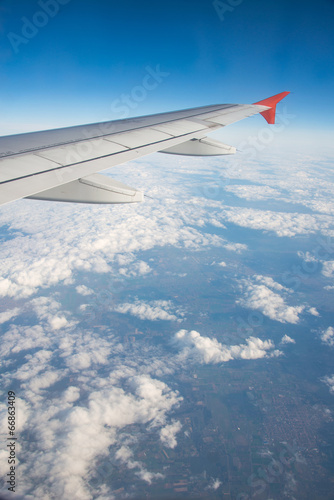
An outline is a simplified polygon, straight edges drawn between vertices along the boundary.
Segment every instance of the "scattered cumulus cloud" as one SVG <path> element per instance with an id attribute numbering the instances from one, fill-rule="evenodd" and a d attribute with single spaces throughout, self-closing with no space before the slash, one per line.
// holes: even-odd
<path id="1" fill-rule="evenodd" d="M 320 315 L 316 308 L 315 307 L 311 307 L 308 311 L 311 315 L 319 317 Z"/>
<path id="2" fill-rule="evenodd" d="M 17 307 L 10 310 L 0 313 L 0 324 L 2 324 L 16 317 L 20 314 L 20 308 Z"/>
<path id="3" fill-rule="evenodd" d="M 230 250 L 228 251 L 233 251 L 239 254 L 248 248 L 247 245 L 238 243 L 227 243 L 223 245 L 225 249 Z"/>
<path id="4" fill-rule="evenodd" d="M 56 316 L 50 319 L 50 325 L 53 330 L 58 330 L 68 325 L 68 323 L 67 319 L 63 316 Z"/>
<path id="5" fill-rule="evenodd" d="M 153 480 L 162 479 L 164 478 L 164 475 L 160 473 L 153 473 L 146 470 L 141 462 L 133 459 L 133 453 L 131 449 L 127 446 L 123 445 L 115 454 L 115 458 L 124 464 L 129 468 L 127 469 L 132 469 L 136 470 L 135 474 L 141 479 L 147 483 L 151 484 Z"/>
<path id="6" fill-rule="evenodd" d="M 322 381 L 326 383 L 326 384 L 329 388 L 330 392 L 334 394 L 334 375 L 330 376 L 327 376 L 322 379 Z"/>
<path id="7" fill-rule="evenodd" d="M 168 425 L 167 425 L 161 429 L 160 434 L 160 439 L 163 445 L 169 448 L 175 448 L 177 444 L 176 435 L 177 433 L 181 431 L 182 427 L 182 425 L 179 421 L 175 421 Z"/>
<path id="8" fill-rule="evenodd" d="M 325 277 L 332 278 L 334 277 L 334 261 L 324 261 L 323 264 L 322 273 Z"/>
<path id="9" fill-rule="evenodd" d="M 38 318 L 41 320 L 47 321 L 52 330 L 58 330 L 62 328 L 67 327 L 74 326 L 66 318 L 63 312 L 60 312 L 61 304 L 51 298 L 47 297 L 39 297 L 30 301 L 30 305 L 34 310 Z"/>
<path id="10" fill-rule="evenodd" d="M 120 267 L 118 271 L 120 275 L 127 277 L 143 276 L 151 272 L 152 270 L 148 264 L 146 262 L 142 261 L 138 261 L 136 262 L 132 262 L 130 267 Z"/>
<path id="11" fill-rule="evenodd" d="M 281 291 L 283 290 L 288 291 L 288 289 L 280 284 L 274 281 L 271 277 L 267 276 L 260 275 L 256 275 L 254 278 L 257 283 L 260 283 L 270 288 L 276 290 Z"/>
<path id="12" fill-rule="evenodd" d="M 84 285 L 80 285 L 76 287 L 77 294 L 78 293 L 84 296 L 88 296 L 93 294 L 94 292 L 93 290 Z"/>
<path id="13" fill-rule="evenodd" d="M 333 327 L 329 327 L 319 335 L 323 343 L 330 346 L 334 346 L 334 329 Z"/>
<path id="14" fill-rule="evenodd" d="M 175 321 L 179 322 L 183 320 L 178 316 L 183 316 L 182 312 L 174 308 L 171 301 L 164 301 L 162 300 L 152 301 L 148 303 L 138 300 L 133 303 L 125 303 L 117 306 L 113 308 L 114 311 L 119 313 L 126 314 L 130 314 L 134 316 L 138 317 L 142 320 L 149 320 L 153 321 L 160 320 Z M 171 313 L 176 311 L 176 314 Z"/>
<path id="15" fill-rule="evenodd" d="M 252 280 L 243 280 L 244 297 L 238 301 L 240 304 L 247 308 L 260 311 L 263 314 L 271 319 L 284 323 L 288 323 L 295 324 L 299 322 L 299 315 L 304 311 L 304 306 L 288 306 L 283 297 L 275 292 L 288 290 L 281 285 L 275 282 L 270 278 L 266 278 L 259 276 Z M 264 284 L 256 284 L 260 282 Z"/>
<path id="16" fill-rule="evenodd" d="M 18 326 L 12 325 L 2 336 L 2 341 L 0 345 L 0 353 L 1 357 L 4 357 L 24 351 L 39 348 L 47 348 L 51 346 L 52 342 L 49 335 L 41 325 L 25 326 L 20 325 Z"/>
<path id="17" fill-rule="evenodd" d="M 205 337 L 196 331 L 188 331 L 183 329 L 176 333 L 171 342 L 179 351 L 179 358 L 181 362 L 188 359 L 203 364 L 212 364 L 223 363 L 235 359 L 256 359 L 273 356 L 277 356 L 281 354 L 279 350 L 274 350 L 274 343 L 270 340 L 263 340 L 253 337 L 247 338 L 245 344 L 230 346 L 223 345 L 214 338 Z"/>
<path id="18" fill-rule="evenodd" d="M 295 344 L 296 343 L 295 340 L 290 337 L 286 334 L 282 337 L 280 344 L 287 344 L 291 343 Z"/>
<path id="19" fill-rule="evenodd" d="M 48 388 L 54 384 L 59 380 L 63 377 L 62 376 L 58 369 L 58 371 L 49 370 L 31 379 L 29 383 L 29 387 L 34 393 L 38 393 L 41 389 L 45 389 Z"/>
<path id="20" fill-rule="evenodd" d="M 32 354 L 27 354 L 25 357 L 25 362 L 12 374 L 13 378 L 20 381 L 24 384 L 27 382 L 28 384 L 38 376 L 42 372 L 47 369 L 49 364 L 51 363 L 51 359 L 53 354 L 51 350 L 44 350 L 42 349 Z M 25 384 L 23 387 L 27 387 Z"/>
<path id="21" fill-rule="evenodd" d="M 219 489 L 219 488 L 222 484 L 222 482 L 218 479 L 216 479 L 212 478 L 207 488 L 215 491 Z"/>

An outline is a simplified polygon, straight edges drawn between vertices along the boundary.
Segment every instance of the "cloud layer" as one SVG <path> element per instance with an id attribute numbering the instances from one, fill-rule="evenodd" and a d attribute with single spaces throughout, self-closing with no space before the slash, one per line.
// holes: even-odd
<path id="1" fill-rule="evenodd" d="M 252 256 L 251 244 L 245 244 L 243 230 L 228 232 L 231 225 L 288 238 L 319 233 L 331 236 L 333 203 L 328 201 L 328 182 L 318 176 L 316 167 L 306 174 L 303 163 L 266 162 L 265 168 L 248 161 L 238 170 L 228 158 L 225 162 L 231 181 L 229 196 L 234 193 L 233 206 L 226 205 L 224 183 L 213 190 L 203 190 L 203 181 L 222 174 L 214 160 L 196 158 L 189 160 L 156 155 L 151 162 L 144 160 L 113 170 L 111 174 L 147 192 L 153 199 L 139 206 L 89 206 L 36 202 L 25 200 L 1 208 L 0 223 L 8 228 L 10 237 L 0 248 L 1 263 L 0 296 L 5 299 L 0 321 L 3 328 L 0 349 L 3 371 L 1 383 L 6 390 L 14 383 L 18 389 L 19 428 L 21 439 L 20 460 L 20 488 L 37 499 L 52 498 L 117 498 L 113 491 L 112 471 L 121 465 L 146 484 L 163 480 L 164 471 L 152 471 L 144 456 L 137 452 L 149 438 L 163 448 L 176 450 L 184 435 L 182 416 L 177 413 L 184 401 L 177 376 L 199 365 L 217 365 L 235 360 L 269 359 L 280 355 L 269 335 L 250 336 L 238 345 L 224 345 L 212 336 L 193 330 L 191 321 L 202 313 L 200 300 L 191 311 L 184 307 L 189 291 L 201 297 L 202 289 L 179 288 L 165 300 L 157 295 L 139 295 L 149 279 L 155 279 L 156 290 L 161 289 L 160 276 L 169 276 L 172 250 L 182 250 L 192 257 L 196 254 L 198 275 L 205 272 L 205 263 L 220 262 L 213 270 L 227 278 L 232 288 L 240 283 L 239 304 L 248 309 L 255 310 L 280 323 L 298 324 L 306 306 L 274 277 L 251 273 L 252 278 L 240 279 Z M 172 347 L 164 337 L 157 346 L 148 339 L 128 344 L 123 340 L 128 331 L 119 332 L 115 324 L 120 315 L 153 322 L 164 321 L 163 327 L 171 329 Z M 241 197 L 251 202 L 281 200 L 279 209 L 240 206 L 234 201 Z M 97 311 L 102 292 L 111 291 L 112 299 L 102 311 Z M 161 248 L 167 249 L 161 275 L 155 275 Z M 127 283 L 136 283 L 139 298 L 125 294 Z M 332 278 L 332 261 L 327 261 L 321 270 L 325 278 Z M 332 327 L 322 331 L 322 341 L 332 345 Z M 209 479 L 207 487 L 216 490 L 221 486 L 220 478 Z M 113 294 L 113 285 L 117 280 L 123 285 L 123 294 Z M 181 261 L 175 275 L 189 278 Z M 279 344 L 293 343 L 293 339 L 285 334 Z M 6 422 L 6 407 L 1 403 L 2 423 Z M 333 391 L 333 377 L 326 377 L 326 382 Z M 1 450 L 0 461 L 3 471 L 6 458 Z M 175 331 L 181 320 L 187 329 Z M 212 286 L 213 277 L 208 275 L 207 287 Z M 313 185 L 317 191 L 317 199 L 312 199 Z M 86 314 L 90 307 L 96 312 L 95 316 Z M 317 318 L 315 308 L 307 308 Z M 240 185 L 240 175 L 247 183 Z M 303 212 L 297 204 L 308 209 Z"/>

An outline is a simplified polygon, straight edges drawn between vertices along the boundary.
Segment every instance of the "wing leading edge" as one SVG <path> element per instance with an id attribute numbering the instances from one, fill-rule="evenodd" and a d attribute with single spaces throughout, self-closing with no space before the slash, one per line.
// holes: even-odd
<path id="1" fill-rule="evenodd" d="M 101 171 L 154 152 L 189 155 L 213 155 L 234 154 L 236 149 L 206 137 L 208 133 L 260 112 L 269 123 L 274 123 L 275 119 L 276 104 L 289 93 L 285 92 L 254 104 L 226 104 L 196 108 L 129 119 L 9 136 L 0 137 L 0 205 L 25 197 L 40 199 L 92 203 L 125 203 L 142 201 L 143 197 L 141 192 L 96 173 Z"/>

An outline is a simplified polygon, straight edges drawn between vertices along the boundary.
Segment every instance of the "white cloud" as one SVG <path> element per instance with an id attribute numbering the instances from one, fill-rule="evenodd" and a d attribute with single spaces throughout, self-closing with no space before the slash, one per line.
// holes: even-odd
<path id="1" fill-rule="evenodd" d="M 12 318 L 17 317 L 20 313 L 20 308 L 16 307 L 16 308 L 0 313 L 0 324 L 2 324 L 6 322 L 11 320 Z"/>
<path id="2" fill-rule="evenodd" d="M 140 261 L 136 263 L 136 269 L 138 270 L 138 274 L 140 275 L 144 275 L 147 274 L 152 271 L 150 267 L 147 263 L 143 261 Z"/>
<path id="3" fill-rule="evenodd" d="M 268 287 L 276 290 L 281 291 L 283 290 L 288 291 L 288 289 L 280 284 L 274 281 L 271 277 L 260 275 L 256 275 L 254 278 L 256 282 L 262 283 L 263 284 Z"/>
<path id="4" fill-rule="evenodd" d="M 142 463 L 133 459 L 133 453 L 131 449 L 127 446 L 123 445 L 116 453 L 115 458 L 120 461 L 126 464 L 129 469 L 140 469 L 135 473 L 139 478 L 148 483 L 151 484 L 154 479 L 162 479 L 164 476 L 160 473 L 153 473 L 148 471 L 144 468 Z"/>
<path id="5" fill-rule="evenodd" d="M 21 298 L 25 298 L 35 293 L 39 287 L 55 285 L 59 282 L 67 283 L 71 283 L 71 272 L 67 265 L 66 261 L 60 259 L 44 257 L 31 263 L 27 261 L 27 256 L 22 255 L 23 248 L 19 248 L 18 252 L 22 257 L 22 262 L 19 262 L 12 258 L 12 262 L 13 266 L 7 268 L 11 279 L 5 278 L 0 279 L 0 295 Z M 15 241 L 11 240 L 11 244 L 15 247 Z M 23 242 L 23 247 L 26 245 Z"/>
<path id="6" fill-rule="evenodd" d="M 177 321 L 179 322 L 183 320 L 179 316 L 184 314 L 180 311 L 175 311 L 177 315 L 171 313 L 174 309 L 171 301 L 151 301 L 150 303 L 146 303 L 138 300 L 134 303 L 125 303 L 114 307 L 113 310 L 116 312 L 124 314 L 130 314 L 134 316 L 138 317 L 143 320 L 152 320 L 150 321 L 160 320 Z"/>
<path id="7" fill-rule="evenodd" d="M 135 474 L 141 479 L 146 482 L 150 484 L 151 484 L 154 479 L 163 479 L 164 477 L 164 475 L 160 473 L 153 473 L 146 470 L 141 470 Z"/>
<path id="8" fill-rule="evenodd" d="M 78 387 L 71 386 L 67 388 L 63 394 L 63 401 L 66 403 L 72 403 L 76 401 L 80 398 L 80 391 Z"/>
<path id="9" fill-rule="evenodd" d="M 227 346 L 221 344 L 214 338 L 205 337 L 201 336 L 199 332 L 195 331 L 188 331 L 183 329 L 176 333 L 171 343 L 180 350 L 179 359 L 181 363 L 184 360 L 189 359 L 204 364 L 212 364 L 223 363 L 235 359 L 257 359 L 270 356 L 276 356 L 282 354 L 274 349 L 274 343 L 270 340 L 261 341 L 261 339 L 253 337 L 246 338 L 246 344 Z"/>
<path id="10" fill-rule="evenodd" d="M 279 197 L 281 193 L 279 190 L 263 185 L 259 186 L 243 185 L 230 185 L 225 187 L 226 191 L 233 192 L 237 196 L 249 200 L 264 200 Z"/>
<path id="11" fill-rule="evenodd" d="M 68 325 L 68 322 L 64 316 L 56 316 L 50 319 L 50 325 L 52 329 L 57 330 L 64 327 Z"/>
<path id="12" fill-rule="evenodd" d="M 293 339 L 287 335 L 285 334 L 282 338 L 280 344 L 286 344 L 291 343 L 295 344 L 296 343 L 294 339 Z"/>
<path id="13" fill-rule="evenodd" d="M 223 261 L 217 264 L 222 267 L 226 267 L 226 263 Z"/>
<path id="14" fill-rule="evenodd" d="M 164 446 L 165 446 L 169 448 L 175 448 L 177 445 L 176 434 L 182 429 L 182 425 L 179 421 L 175 421 L 168 425 L 167 425 L 161 429 L 160 434 L 160 439 Z"/>
<path id="15" fill-rule="evenodd" d="M 238 243 L 227 243 L 223 245 L 227 250 L 236 252 L 236 253 L 240 254 L 243 251 L 248 249 L 247 245 Z"/>
<path id="16" fill-rule="evenodd" d="M 93 294 L 94 292 L 93 290 L 84 285 L 80 285 L 76 287 L 76 291 L 80 294 L 84 296 L 88 296 Z"/>
<path id="17" fill-rule="evenodd" d="M 223 346 L 215 339 L 211 339 L 207 337 L 202 337 L 197 331 L 188 331 L 183 329 L 176 333 L 172 341 L 175 346 L 181 350 L 181 358 L 185 359 L 189 358 L 204 364 L 225 362 L 231 360 L 232 357 L 227 347 Z"/>
<path id="18" fill-rule="evenodd" d="M 44 350 L 42 349 L 33 354 L 28 354 L 24 357 L 26 362 L 19 367 L 13 375 L 13 378 L 23 381 L 31 379 L 37 375 L 47 367 L 51 360 L 53 354 L 51 350 Z"/>
<path id="19" fill-rule="evenodd" d="M 112 350 L 116 353 L 120 353 L 122 349 L 118 345 L 114 345 L 112 338 L 105 338 L 89 331 L 77 331 L 64 334 L 59 340 L 59 346 L 60 356 L 64 358 L 66 364 L 71 370 L 75 372 L 83 370 L 99 365 L 106 365 Z"/>
<path id="20" fill-rule="evenodd" d="M 327 376 L 322 379 L 322 381 L 326 383 L 326 385 L 328 385 L 330 392 L 334 393 L 334 375 L 330 376 Z"/>
<path id="21" fill-rule="evenodd" d="M 244 280 L 243 284 L 245 288 L 245 297 L 238 302 L 245 307 L 259 311 L 263 314 L 271 319 L 284 323 L 288 322 L 289 323 L 295 324 L 299 322 L 299 315 L 304 310 L 304 306 L 289 306 L 285 303 L 285 299 L 270 289 L 269 286 L 275 290 L 287 290 L 279 284 L 275 282 L 270 278 L 266 278 L 257 276 L 254 281 L 261 281 L 266 284 L 257 285 L 250 280 Z"/>
<path id="22" fill-rule="evenodd" d="M 282 238 L 283 236 L 292 237 L 301 234 L 311 234 L 316 232 L 320 229 L 327 230 L 331 227 L 331 222 L 330 217 L 296 213 L 276 212 L 265 210 L 259 210 L 247 208 L 233 208 L 224 209 L 224 219 L 240 226 L 265 231 L 272 231 Z"/>
<path id="23" fill-rule="evenodd" d="M 320 315 L 316 308 L 315 307 L 311 307 L 308 311 L 311 315 L 319 317 Z"/>
<path id="24" fill-rule="evenodd" d="M 327 262 L 323 262 L 323 266 L 322 273 L 325 277 L 332 278 L 334 277 L 334 261 L 325 261 Z"/>
<path id="25" fill-rule="evenodd" d="M 133 259 L 131 259 L 131 266 L 130 268 L 126 267 L 120 267 L 118 271 L 120 275 L 127 277 L 133 277 L 146 275 L 152 271 L 150 267 L 146 262 L 142 261 L 133 262 Z"/>
<path id="26" fill-rule="evenodd" d="M 48 335 L 40 325 L 28 326 L 12 326 L 2 337 L 2 341 L 0 347 L 0 354 L 2 357 L 7 356 L 11 353 L 15 354 L 21 351 L 34 349 L 39 347 L 42 348 L 48 348 L 52 343 Z"/>
<path id="27" fill-rule="evenodd" d="M 58 330 L 65 327 L 71 327 L 75 324 L 68 321 L 63 313 L 59 313 L 59 309 L 61 309 L 61 304 L 54 300 L 48 297 L 38 297 L 38 298 L 31 300 L 30 304 L 35 311 L 36 314 L 39 319 L 47 321 L 49 326 L 53 330 Z"/>
<path id="28" fill-rule="evenodd" d="M 226 225 L 225 227 L 221 222 L 216 219 L 218 218 L 212 218 L 207 222 L 210 224 L 214 226 L 219 228 L 226 229 Z"/>
<path id="29" fill-rule="evenodd" d="M 216 479 L 212 478 L 209 485 L 208 485 L 207 489 L 218 490 L 222 483 L 219 479 Z"/>
<path id="30" fill-rule="evenodd" d="M 329 327 L 319 335 L 323 343 L 328 345 L 330 346 L 334 346 L 334 329 L 333 327 Z"/>
<path id="31" fill-rule="evenodd" d="M 60 371 L 55 371 L 49 370 L 31 379 L 29 383 L 29 389 L 35 393 L 39 392 L 41 389 L 45 389 L 48 388 L 54 384 L 63 377 L 60 372 Z"/>
<path id="32" fill-rule="evenodd" d="M 249 337 L 246 341 L 246 345 L 232 346 L 230 347 L 231 353 L 235 359 L 241 358 L 242 359 L 256 359 L 266 357 L 275 357 L 279 356 L 283 353 L 278 350 L 274 350 L 274 344 L 271 340 L 267 340 L 263 341 L 261 339 L 253 337 Z"/>

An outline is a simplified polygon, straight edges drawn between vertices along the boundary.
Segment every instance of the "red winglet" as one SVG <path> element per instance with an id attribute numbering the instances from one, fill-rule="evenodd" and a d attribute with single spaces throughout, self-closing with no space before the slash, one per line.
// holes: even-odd
<path id="1" fill-rule="evenodd" d="M 257 102 L 253 104 L 259 105 L 270 106 L 270 109 L 264 111 L 259 113 L 266 119 L 266 121 L 270 124 L 274 124 L 275 122 L 276 104 L 289 94 L 291 92 L 283 92 L 281 93 L 273 96 L 258 102 Z"/>

